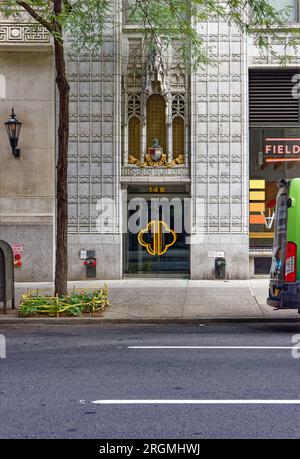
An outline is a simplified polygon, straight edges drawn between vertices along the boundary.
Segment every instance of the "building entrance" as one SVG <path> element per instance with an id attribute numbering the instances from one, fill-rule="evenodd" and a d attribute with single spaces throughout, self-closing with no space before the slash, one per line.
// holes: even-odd
<path id="1" fill-rule="evenodd" d="M 190 271 L 189 221 L 190 207 L 189 195 L 181 188 L 158 186 L 151 186 L 146 188 L 130 188 L 128 193 L 127 206 L 127 231 L 124 237 L 124 275 L 138 277 L 189 277 Z"/>

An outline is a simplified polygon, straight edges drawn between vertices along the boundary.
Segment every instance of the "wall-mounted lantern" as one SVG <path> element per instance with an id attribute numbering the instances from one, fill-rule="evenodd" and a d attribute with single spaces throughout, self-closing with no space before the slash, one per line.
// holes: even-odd
<path id="1" fill-rule="evenodd" d="M 12 153 L 16 158 L 20 157 L 20 149 L 17 148 L 19 139 L 20 131 L 21 131 L 22 123 L 17 120 L 14 111 L 14 109 L 12 109 L 12 113 L 10 118 L 5 124 L 10 144 L 12 149 Z"/>

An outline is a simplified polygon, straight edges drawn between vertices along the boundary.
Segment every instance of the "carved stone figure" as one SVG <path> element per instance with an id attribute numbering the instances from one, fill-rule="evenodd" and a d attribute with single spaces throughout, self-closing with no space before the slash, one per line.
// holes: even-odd
<path id="1" fill-rule="evenodd" d="M 145 88 L 145 92 L 152 93 L 152 85 L 156 83 L 160 83 L 161 91 L 166 93 L 166 72 L 165 72 L 161 57 L 159 55 L 158 51 L 153 50 L 149 53 L 146 65 L 146 75 Z"/>

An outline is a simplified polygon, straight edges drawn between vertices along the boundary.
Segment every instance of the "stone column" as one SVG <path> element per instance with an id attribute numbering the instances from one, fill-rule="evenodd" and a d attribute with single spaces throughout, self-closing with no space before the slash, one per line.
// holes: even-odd
<path id="1" fill-rule="evenodd" d="M 166 123 L 167 137 L 167 152 L 166 150 L 167 158 L 168 162 L 171 162 L 173 159 L 173 145 L 172 124 L 172 94 L 168 92 L 167 103 L 167 119 Z"/>
<path id="2" fill-rule="evenodd" d="M 184 131 L 184 152 L 185 162 L 185 166 L 188 166 L 189 164 L 189 123 L 188 123 L 185 118 Z"/>
<path id="3" fill-rule="evenodd" d="M 123 164 L 125 167 L 128 163 L 128 156 L 130 153 L 128 150 L 128 95 L 126 92 L 124 95 L 124 104 L 123 106 L 124 112 L 123 116 L 124 122 L 122 125 L 123 133 L 122 137 L 123 147 Z"/>
<path id="4" fill-rule="evenodd" d="M 145 161 L 145 157 L 147 152 L 147 130 L 146 121 L 147 117 L 146 108 L 146 97 L 142 95 L 141 100 L 141 150 L 140 159 L 142 163 Z"/>

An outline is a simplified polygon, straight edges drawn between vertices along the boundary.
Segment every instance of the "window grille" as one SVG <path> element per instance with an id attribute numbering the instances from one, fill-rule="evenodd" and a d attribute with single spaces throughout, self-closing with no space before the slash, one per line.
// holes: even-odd
<path id="1" fill-rule="evenodd" d="M 271 69 L 267 70 L 255 69 L 250 70 L 249 89 L 249 99 L 250 123 L 292 123 L 299 124 L 299 99 L 293 96 L 293 89 L 296 83 L 292 80 L 294 75 L 299 74 L 299 69 Z"/>

